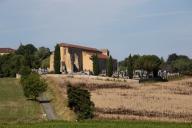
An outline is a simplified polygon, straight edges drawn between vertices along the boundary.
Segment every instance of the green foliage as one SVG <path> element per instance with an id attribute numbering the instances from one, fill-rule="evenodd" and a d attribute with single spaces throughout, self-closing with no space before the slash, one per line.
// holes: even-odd
<path id="1" fill-rule="evenodd" d="M 10 54 L 6 55 L 0 56 L 0 74 L 1 74 L 5 77 L 10 77 L 8 76 L 14 77 L 16 76 L 16 72 L 17 74 L 22 66 L 23 64 L 24 66 L 24 57 L 21 55 Z"/>
<path id="2" fill-rule="evenodd" d="M 110 77 L 113 75 L 113 60 L 111 56 L 110 56 L 108 60 L 107 61 L 107 76 Z"/>
<path id="3" fill-rule="evenodd" d="M 128 66 L 129 58 L 128 56 L 127 58 L 126 58 L 122 61 L 119 62 L 120 71 L 126 71 Z M 138 65 L 136 63 L 140 57 L 140 55 L 133 55 L 132 58 L 133 70 L 138 69 Z"/>
<path id="4" fill-rule="evenodd" d="M 100 73 L 99 60 L 97 55 L 93 55 L 91 58 L 91 59 L 93 62 L 93 74 L 96 76 L 98 76 Z"/>
<path id="5" fill-rule="evenodd" d="M 31 68 L 36 67 L 36 63 L 37 63 L 36 59 L 34 55 L 37 50 L 36 46 L 35 48 L 32 44 L 22 45 L 22 43 L 16 52 L 16 54 L 21 55 L 23 55 L 25 59 L 25 66 L 29 66 Z"/>
<path id="6" fill-rule="evenodd" d="M 175 60 L 173 63 L 172 61 L 172 66 L 175 72 L 176 71 L 186 75 L 192 75 L 192 61 L 191 61 L 187 59 L 179 59 Z"/>
<path id="7" fill-rule="evenodd" d="M 161 62 L 160 69 L 163 69 L 165 67 L 166 63 L 163 57 L 160 58 Z"/>
<path id="8" fill-rule="evenodd" d="M 128 75 L 131 80 L 133 77 L 133 59 L 131 55 L 131 53 L 128 60 L 128 66 L 127 67 L 128 71 Z"/>
<path id="9" fill-rule="evenodd" d="M 60 54 L 60 47 L 58 43 L 55 47 L 54 58 L 54 69 L 56 74 L 60 74 L 61 73 L 60 70 L 60 57 L 61 59 Z"/>
<path id="10" fill-rule="evenodd" d="M 50 65 L 50 57 L 45 58 L 43 61 L 42 59 L 41 66 L 43 68 L 48 68 Z"/>
<path id="11" fill-rule="evenodd" d="M 142 69 L 148 71 L 148 73 L 153 72 L 154 76 L 156 77 L 158 74 L 158 70 L 160 69 L 165 70 L 168 72 L 178 72 L 184 75 L 192 75 L 192 61 L 188 56 L 182 55 L 178 55 L 174 53 L 174 54 L 169 55 L 169 56 L 166 62 L 163 58 L 160 58 L 154 55 L 144 55 L 142 56 L 138 55 L 134 55 L 132 58 L 133 70 L 140 69 Z M 123 61 L 119 62 L 119 65 L 121 69 L 122 70 L 126 71 L 125 66 L 126 68 L 129 64 L 129 58 L 127 58 Z"/>
<path id="12" fill-rule="evenodd" d="M 1 73 L 3 77 L 6 77 L 10 75 L 10 68 L 9 70 L 8 66 L 9 68 L 8 61 L 11 57 L 10 55 L 2 55 L 4 56 L 0 56 L 0 75 Z"/>
<path id="13" fill-rule="evenodd" d="M 158 70 L 163 66 L 164 62 L 164 61 L 165 60 L 161 59 L 155 55 L 142 55 L 144 56 L 137 55 L 132 56 L 134 57 L 130 56 L 120 63 L 122 65 L 128 67 L 128 74 L 131 74 L 130 78 L 131 76 L 132 78 L 132 70 L 138 70 L 136 69 L 140 70 L 143 69 L 141 70 L 146 70 L 148 73 L 153 72 L 154 76 L 156 77 L 158 74 Z"/>
<path id="14" fill-rule="evenodd" d="M 42 93 L 46 91 L 47 87 L 47 82 L 46 84 L 45 80 L 41 79 L 39 75 L 35 73 L 31 73 L 31 74 L 27 76 L 22 78 L 21 81 L 21 83 L 23 88 L 24 94 L 27 98 L 33 99 L 37 100 L 35 99 Z"/>
<path id="15" fill-rule="evenodd" d="M 6 124 L 1 124 L 2 128 L 191 128 L 192 126 L 192 124 L 190 123 L 171 123 L 167 122 L 143 121 L 125 120 L 115 120 L 117 121 L 111 120 L 87 120 L 85 121 L 75 122 L 57 121 L 47 121 L 35 123 L 26 124 L 24 123 L 14 124 L 16 123 Z"/>
<path id="16" fill-rule="evenodd" d="M 16 52 L 17 53 L 15 54 L 26 55 L 34 54 L 37 50 L 33 44 L 22 45 L 22 43 Z"/>
<path id="17" fill-rule="evenodd" d="M 51 53 L 49 48 L 41 47 L 40 47 L 37 52 L 37 54 L 36 52 L 37 56 L 41 59 L 39 60 L 43 60 L 50 56 Z"/>
<path id="18" fill-rule="evenodd" d="M 192 60 L 190 60 L 190 58 L 184 55 L 178 55 L 174 53 L 174 54 L 169 55 L 167 62 L 165 66 L 165 68 L 169 68 L 169 71 L 172 72 L 178 72 L 185 75 L 192 75 Z"/>
<path id="19" fill-rule="evenodd" d="M 161 65 L 161 61 L 160 58 L 155 55 L 145 55 L 141 56 L 137 61 L 136 64 L 138 69 L 142 69 L 147 71 L 148 73 L 153 72 L 154 77 L 157 77 L 158 73 L 158 69 L 159 70 Z"/>
<path id="20" fill-rule="evenodd" d="M 178 55 L 176 53 L 172 53 L 174 54 L 169 55 L 167 60 L 167 64 L 170 64 L 174 61 L 178 59 Z"/>
<path id="21" fill-rule="evenodd" d="M 1 124 L 14 123 L 14 124 L 18 122 L 31 122 L 43 120 L 42 117 L 42 110 L 39 104 L 39 103 L 28 101 L 26 99 L 23 94 L 23 92 L 22 87 L 17 79 L 13 78 L 1 78 L 0 81 L 0 122 L 0 127 L 2 128 L 1 125 Z"/>
<path id="22" fill-rule="evenodd" d="M 23 56 L 21 55 L 15 55 L 15 54 L 10 58 L 9 63 L 11 71 L 12 69 L 12 74 L 11 72 L 12 76 L 16 76 L 14 75 L 19 72 L 20 68 L 23 66 L 25 61 Z"/>
<path id="23" fill-rule="evenodd" d="M 41 47 L 38 49 L 34 46 L 32 44 L 22 45 L 22 43 L 16 52 L 16 54 L 21 55 L 24 57 L 24 66 L 29 66 L 31 68 L 37 68 L 41 67 L 41 65 L 42 61 L 50 55 L 50 50 L 48 48 L 42 47 Z"/>
<path id="24" fill-rule="evenodd" d="M 50 50 L 47 48 L 42 47 L 38 49 L 36 48 L 31 44 L 26 44 L 28 45 L 20 45 L 20 46 L 16 52 L 14 53 L 0 56 L 0 76 L 3 77 L 15 77 L 17 73 L 19 73 L 20 72 L 22 67 L 36 68 L 40 68 L 42 66 L 47 68 L 49 64 L 48 56 L 50 55 Z M 47 56 L 47 60 L 46 58 Z"/>
<path id="25" fill-rule="evenodd" d="M 45 59 L 47 62 L 47 57 L 48 59 L 50 55 L 50 51 L 49 48 L 41 47 L 33 54 L 33 60 L 32 67 L 35 68 L 39 68 L 39 67 L 43 68 L 47 68 L 48 66 L 48 64 L 42 66 L 42 63 L 46 64 L 45 63 Z"/>
<path id="26" fill-rule="evenodd" d="M 85 119 L 89 119 L 93 118 L 94 104 L 95 103 L 91 102 L 90 97 L 90 92 L 89 94 L 88 90 L 82 89 L 81 87 L 85 85 L 83 85 L 71 86 L 70 82 L 67 87 L 68 102 L 68 106 L 77 114 L 79 120 Z"/>
<path id="27" fill-rule="evenodd" d="M 23 66 L 22 68 L 21 66 L 20 72 L 19 72 L 22 77 L 26 77 L 30 75 L 31 73 L 31 69 L 29 67 L 25 66 Z"/>

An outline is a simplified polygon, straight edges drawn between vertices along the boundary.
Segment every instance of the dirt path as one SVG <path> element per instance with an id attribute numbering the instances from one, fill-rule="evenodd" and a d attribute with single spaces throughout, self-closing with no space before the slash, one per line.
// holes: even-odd
<path id="1" fill-rule="evenodd" d="M 44 111 L 44 113 L 45 113 L 48 120 L 57 120 L 58 119 L 55 113 L 54 109 L 51 104 L 50 101 L 51 100 L 48 100 L 45 96 L 41 96 L 39 99 L 39 101 Z"/>

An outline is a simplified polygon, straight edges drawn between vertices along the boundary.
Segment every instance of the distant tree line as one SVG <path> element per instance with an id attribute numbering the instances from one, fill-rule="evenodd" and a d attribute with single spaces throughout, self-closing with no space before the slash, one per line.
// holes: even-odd
<path id="1" fill-rule="evenodd" d="M 175 54 L 171 54 L 168 58 L 166 64 L 164 65 L 164 69 L 170 70 L 172 72 L 178 72 L 185 75 L 192 75 L 192 58 L 191 60 L 188 56 L 182 55 L 178 55 L 174 53 Z"/>
<path id="2" fill-rule="evenodd" d="M 123 60 L 119 62 L 119 70 L 122 71 L 128 71 L 129 77 L 132 78 L 133 76 L 133 71 L 136 70 L 144 70 L 148 72 L 146 73 L 153 73 L 153 77 L 157 77 L 159 69 L 160 70 L 166 70 L 167 72 L 174 73 L 178 73 L 178 72 L 184 75 L 192 75 L 192 61 L 188 56 L 182 55 L 178 55 L 174 53 L 174 54 L 169 55 L 167 60 L 166 61 L 162 58 L 159 57 L 155 55 L 131 55 Z"/>
<path id="3" fill-rule="evenodd" d="M 20 73 L 20 70 L 24 67 L 29 67 L 30 69 L 35 68 L 40 68 L 40 67 L 44 68 L 49 67 L 49 60 L 50 52 L 49 48 L 42 47 L 38 48 L 31 44 L 23 45 L 21 44 L 19 48 L 17 49 L 15 53 L 13 53 L 5 55 L 1 55 L 0 58 L 0 71 L 1 77 L 15 77 L 16 73 Z"/>

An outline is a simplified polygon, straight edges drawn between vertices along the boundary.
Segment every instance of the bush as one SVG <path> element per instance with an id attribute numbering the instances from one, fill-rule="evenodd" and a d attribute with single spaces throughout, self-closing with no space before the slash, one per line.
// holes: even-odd
<path id="1" fill-rule="evenodd" d="M 93 118 L 94 114 L 93 115 L 94 108 L 94 104 L 95 103 L 91 102 L 90 97 L 90 92 L 89 94 L 88 90 L 83 89 L 80 87 L 85 85 L 74 86 L 76 87 L 71 86 L 70 82 L 67 87 L 68 103 L 68 107 L 70 107 L 77 115 L 79 120 L 85 119 L 89 119 Z"/>
<path id="2" fill-rule="evenodd" d="M 26 66 L 22 66 L 24 67 L 21 67 L 20 72 L 19 72 L 22 77 L 24 77 L 30 75 L 31 71 L 32 70 L 28 67 Z"/>
<path id="3" fill-rule="evenodd" d="M 47 87 L 47 82 L 46 84 L 45 80 L 41 79 L 39 75 L 36 73 L 31 73 L 31 74 L 25 77 L 22 77 L 21 82 L 23 88 L 24 94 L 26 97 L 31 99 L 36 100 L 37 97 L 42 93 L 46 91 Z"/>

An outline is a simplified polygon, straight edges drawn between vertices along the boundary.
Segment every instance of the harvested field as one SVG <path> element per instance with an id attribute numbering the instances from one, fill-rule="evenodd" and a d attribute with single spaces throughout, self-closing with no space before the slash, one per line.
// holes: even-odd
<path id="1" fill-rule="evenodd" d="M 140 84 L 136 81 L 124 82 L 106 81 L 100 80 L 82 79 L 63 77 L 54 78 L 49 76 L 49 79 L 53 79 L 59 82 L 58 86 L 63 92 L 63 94 L 66 94 L 66 85 L 67 81 L 68 81 L 74 84 L 77 83 L 86 83 L 85 87 L 90 91 L 92 96 L 92 100 L 95 104 L 96 110 L 96 118 L 127 119 L 151 120 L 171 121 L 182 122 L 192 122 L 192 78 L 186 78 L 182 80 L 163 83 L 148 83 Z"/>

